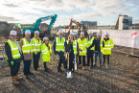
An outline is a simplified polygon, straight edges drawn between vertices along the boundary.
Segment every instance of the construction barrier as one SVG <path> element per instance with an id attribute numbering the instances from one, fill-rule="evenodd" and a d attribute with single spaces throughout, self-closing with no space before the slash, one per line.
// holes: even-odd
<path id="1" fill-rule="evenodd" d="M 123 31 L 115 30 L 101 30 L 102 32 L 103 38 L 106 32 L 107 33 L 111 36 L 109 37 L 112 38 L 115 44 L 115 45 L 128 47 L 135 48 L 139 49 L 139 30 L 121 30 Z M 100 32 L 100 30 L 89 30 L 89 32 Z"/>
<path id="2" fill-rule="evenodd" d="M 136 48 L 139 49 L 139 30 L 93 30 L 95 29 L 91 30 L 93 29 L 90 30 L 89 28 L 88 33 L 90 34 L 94 32 L 99 32 L 97 33 L 102 32 L 102 36 L 104 37 L 105 33 L 107 33 L 111 36 L 109 37 L 112 38 L 115 44 L 115 45 L 120 46 L 128 47 L 132 48 Z M 72 31 L 77 33 L 77 30 L 72 30 Z M 65 29 L 62 30 L 65 31 Z"/>

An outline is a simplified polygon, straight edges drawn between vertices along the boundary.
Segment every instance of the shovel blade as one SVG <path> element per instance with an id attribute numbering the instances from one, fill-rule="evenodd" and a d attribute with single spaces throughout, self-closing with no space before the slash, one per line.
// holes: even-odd
<path id="1" fill-rule="evenodd" d="M 67 72 L 67 78 L 72 78 L 72 73 L 71 72 Z"/>

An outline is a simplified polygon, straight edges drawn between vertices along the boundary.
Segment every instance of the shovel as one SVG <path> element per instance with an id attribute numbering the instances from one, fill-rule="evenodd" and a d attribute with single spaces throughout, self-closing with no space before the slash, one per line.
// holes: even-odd
<path id="1" fill-rule="evenodd" d="M 67 66 L 67 70 L 68 68 L 66 75 L 66 77 L 69 78 L 67 79 L 72 78 L 72 74 L 70 70 L 69 72 L 69 53 L 67 53 L 67 63 L 68 61 Z"/>
<path id="2" fill-rule="evenodd" d="M 77 65 L 76 56 L 75 54 L 74 63 L 74 70 L 77 70 Z"/>

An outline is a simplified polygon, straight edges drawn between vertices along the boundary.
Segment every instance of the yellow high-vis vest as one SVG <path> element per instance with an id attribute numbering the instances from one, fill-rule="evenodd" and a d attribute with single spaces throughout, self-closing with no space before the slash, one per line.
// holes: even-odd
<path id="1" fill-rule="evenodd" d="M 114 44 L 112 40 L 110 39 L 106 41 L 104 39 L 104 48 L 103 46 L 102 51 L 103 55 L 111 55 L 112 53 L 112 49 L 114 46 Z"/>
<path id="2" fill-rule="evenodd" d="M 62 51 L 63 53 L 65 49 L 64 46 L 65 39 L 63 38 L 60 39 L 59 37 L 56 37 L 56 51 L 58 52 Z"/>
<path id="3" fill-rule="evenodd" d="M 44 42 L 41 46 L 41 54 L 42 62 L 50 62 L 52 50 L 51 48 L 51 44 L 49 44 L 50 49 L 49 50 L 47 46 Z"/>
<path id="4" fill-rule="evenodd" d="M 13 41 L 9 40 L 7 42 L 9 45 L 11 49 L 12 57 L 14 59 L 19 59 L 21 56 L 19 51 L 18 46 L 16 42 L 17 41 Z"/>
<path id="5" fill-rule="evenodd" d="M 77 55 L 77 40 L 75 40 L 74 39 L 73 44 L 74 55 Z"/>
<path id="6" fill-rule="evenodd" d="M 32 51 L 33 53 L 37 53 L 40 52 L 41 48 L 41 42 L 42 44 L 41 39 L 32 38 L 34 39 L 31 40 L 32 46 Z"/>
<path id="7" fill-rule="evenodd" d="M 93 36 L 91 39 L 87 41 L 87 47 L 91 46 L 93 42 L 94 38 Z M 89 50 L 94 50 L 94 47 L 93 47 Z"/>
<path id="8" fill-rule="evenodd" d="M 87 52 L 87 39 L 85 38 L 81 40 L 79 37 L 78 41 L 79 51 L 79 56 L 86 56 Z"/>
<path id="9" fill-rule="evenodd" d="M 23 40 L 22 50 L 23 54 L 28 54 L 32 52 L 32 43 L 27 40 L 26 39 L 26 38 L 21 39 Z"/>

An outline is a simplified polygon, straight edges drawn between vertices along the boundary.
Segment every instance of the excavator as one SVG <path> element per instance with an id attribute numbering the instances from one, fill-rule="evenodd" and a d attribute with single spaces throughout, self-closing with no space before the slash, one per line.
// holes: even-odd
<path id="1" fill-rule="evenodd" d="M 69 35 L 72 30 L 70 30 L 74 28 L 73 24 L 75 24 L 76 25 L 78 30 L 77 31 L 77 32 L 79 36 L 80 32 L 84 32 L 86 37 L 88 37 L 87 29 L 85 25 L 84 27 L 84 24 L 82 24 L 79 22 L 73 19 L 72 20 L 71 18 L 70 23 L 68 27 L 68 33 Z"/>
<path id="2" fill-rule="evenodd" d="M 24 33 L 26 30 L 30 30 L 32 33 L 37 30 L 41 33 L 45 34 L 44 35 L 48 34 L 46 35 L 50 35 L 51 30 L 57 18 L 57 16 L 55 13 L 54 15 L 50 15 L 48 16 L 42 17 L 36 20 L 36 22 L 32 25 L 34 26 L 25 27 L 21 28 Z M 50 23 L 49 24 L 43 23 L 41 23 L 48 20 L 50 20 Z"/>

